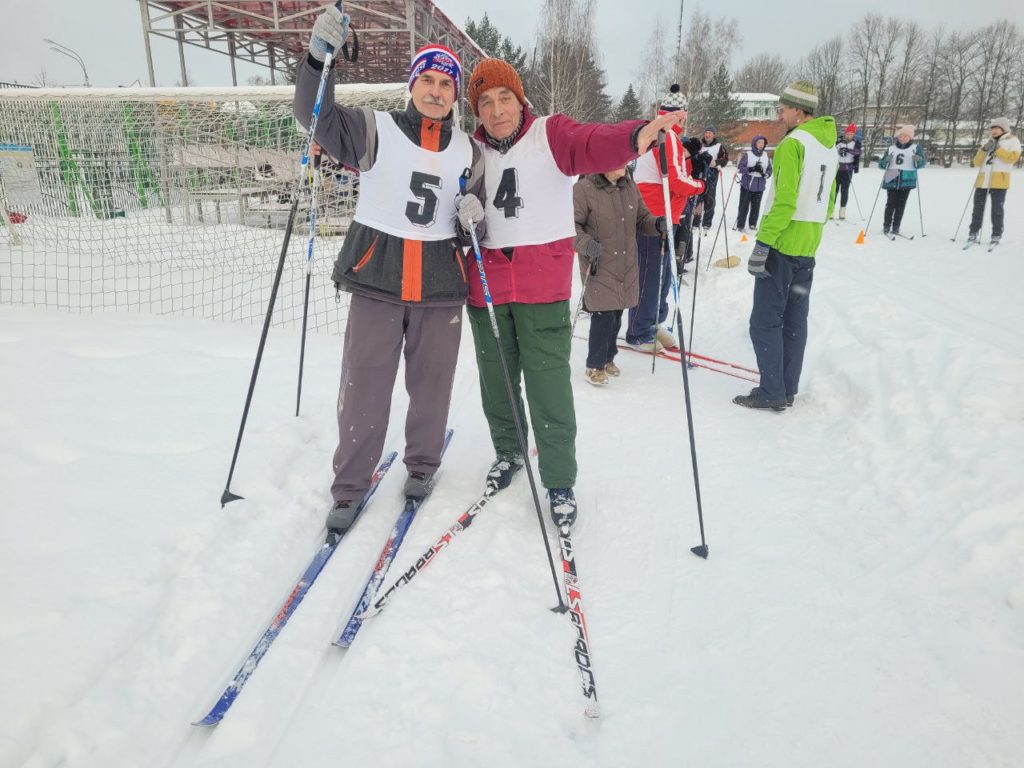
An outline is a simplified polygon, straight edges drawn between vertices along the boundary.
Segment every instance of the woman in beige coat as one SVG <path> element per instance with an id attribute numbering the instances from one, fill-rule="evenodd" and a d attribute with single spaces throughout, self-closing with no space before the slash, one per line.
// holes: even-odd
<path id="1" fill-rule="evenodd" d="M 607 384 L 609 376 L 619 376 L 619 370 L 614 361 L 623 311 L 637 305 L 639 292 L 637 249 L 637 234 L 652 235 L 665 233 L 664 219 L 653 216 L 645 206 L 634 182 L 624 167 L 610 172 L 583 177 L 575 184 L 573 192 L 576 234 L 573 247 L 579 258 L 581 274 L 585 286 L 584 307 L 591 315 L 588 357 L 585 374 L 587 381 L 595 385 Z"/>

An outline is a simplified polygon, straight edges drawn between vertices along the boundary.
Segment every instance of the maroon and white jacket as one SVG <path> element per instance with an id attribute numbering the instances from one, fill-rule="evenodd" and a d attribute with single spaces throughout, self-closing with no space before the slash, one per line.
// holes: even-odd
<path id="1" fill-rule="evenodd" d="M 493 303 L 548 303 L 570 299 L 574 261 L 573 241 L 575 234 L 572 194 L 574 176 L 619 169 L 638 156 L 635 137 L 646 122 L 637 120 L 614 124 L 594 123 L 580 124 L 562 113 L 538 119 L 524 106 L 524 123 L 514 143 L 504 154 L 490 144 L 481 125 L 473 137 L 481 149 L 485 165 L 485 212 L 486 234 L 480 247 Z M 469 264 L 469 305 L 482 307 L 486 306 L 478 270 Z"/>

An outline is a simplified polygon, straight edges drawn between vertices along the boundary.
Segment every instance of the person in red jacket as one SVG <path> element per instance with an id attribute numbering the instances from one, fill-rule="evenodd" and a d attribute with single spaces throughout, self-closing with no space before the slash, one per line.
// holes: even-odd
<path id="1" fill-rule="evenodd" d="M 626 342 L 635 349 L 652 353 L 663 348 L 677 348 L 678 344 L 672 333 L 660 325 L 668 318 L 667 298 L 671 282 L 671 270 L 667 240 L 672 233 L 668 232 L 663 235 L 638 235 L 639 298 L 637 306 L 629 309 Z M 687 112 L 687 104 L 678 84 L 673 84 L 659 106 L 658 116 L 676 113 L 681 115 L 680 120 L 667 135 L 666 141 L 669 188 L 671 212 L 668 219 L 677 226 L 690 196 L 702 194 L 704 183 L 691 177 L 692 163 L 689 152 L 682 144 L 679 137 L 684 129 Z M 666 216 L 658 147 L 655 147 L 638 159 L 634 171 L 634 177 L 646 207 L 656 217 Z"/>
<path id="2" fill-rule="evenodd" d="M 486 232 L 481 243 L 484 266 L 520 416 L 525 427 L 525 409 L 518 391 L 523 378 L 537 445 L 540 479 L 549 492 L 552 517 L 558 527 L 571 525 L 577 515 L 574 487 L 577 471 L 575 452 L 576 424 L 569 365 L 571 338 L 570 300 L 574 261 L 573 177 L 622 167 L 656 143 L 658 132 L 681 121 L 676 112 L 649 121 L 580 124 L 565 115 L 535 116 L 530 109 L 517 71 L 499 58 L 481 60 L 467 80 L 469 103 L 482 123 L 473 136 L 483 155 L 485 200 L 467 194 L 459 203 L 460 223 L 464 228 L 477 221 L 482 207 Z M 483 405 L 497 457 L 487 480 L 495 489 L 505 487 L 523 462 L 478 270 L 470 268 L 468 312 L 475 343 Z"/>

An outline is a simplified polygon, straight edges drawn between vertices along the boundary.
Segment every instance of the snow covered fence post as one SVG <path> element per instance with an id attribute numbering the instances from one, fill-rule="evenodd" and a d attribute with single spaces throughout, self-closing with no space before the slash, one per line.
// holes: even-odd
<path id="1" fill-rule="evenodd" d="M 705 537 L 699 481 L 699 478 L 688 376 L 687 351 L 681 313 L 677 306 L 676 319 L 680 350 L 680 360 L 683 379 L 685 406 L 687 420 L 696 503 L 702 544 L 691 548 L 691 552 L 705 559 L 709 556 Z M 661 130 L 658 137 L 660 167 L 665 211 L 671 214 L 665 130 Z M 678 283 L 679 278 L 675 256 L 674 238 L 669 236 L 670 267 L 673 272 L 673 279 Z M 727 215 L 723 209 L 723 221 Z"/>
<path id="2" fill-rule="evenodd" d="M 508 400 L 516 430 L 520 452 L 523 456 L 535 507 L 558 599 L 558 605 L 551 610 L 564 614 L 568 609 L 562 594 L 540 505 L 539 498 L 530 460 L 529 447 L 525 437 L 512 386 L 510 376 L 501 343 L 500 332 L 498 327 L 481 253 L 474 226 L 471 220 L 470 232 L 476 264 L 479 274 L 504 380 Z M 460 179 L 460 191 L 465 195 L 466 173 Z"/>

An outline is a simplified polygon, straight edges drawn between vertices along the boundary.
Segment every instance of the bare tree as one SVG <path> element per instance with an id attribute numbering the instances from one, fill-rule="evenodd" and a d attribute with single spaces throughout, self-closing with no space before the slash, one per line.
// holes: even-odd
<path id="1" fill-rule="evenodd" d="M 819 98 L 819 111 L 823 114 L 833 114 L 840 105 L 841 79 L 844 60 L 844 44 L 841 37 L 836 36 L 813 49 L 797 66 L 798 76 L 809 80 L 817 86 Z"/>
<path id="2" fill-rule="evenodd" d="M 926 49 L 922 55 L 921 75 L 917 84 L 919 96 L 919 100 L 923 101 L 922 133 L 927 136 L 929 132 L 929 125 L 940 90 L 940 85 L 938 75 L 940 68 L 940 58 L 945 37 L 944 27 L 940 27 L 933 31 L 927 43 Z"/>
<path id="3" fill-rule="evenodd" d="M 686 28 L 684 44 L 673 59 L 674 82 L 679 82 L 692 100 L 707 89 L 708 84 L 720 65 L 724 63 L 729 68 L 732 51 L 741 41 L 739 22 L 734 18 L 723 18 L 713 19 L 706 13 L 698 9 L 694 13 Z"/>
<path id="4" fill-rule="evenodd" d="M 41 87 L 48 87 L 54 84 L 50 78 L 45 67 L 40 67 L 37 71 L 33 79 L 33 83 Z"/>
<path id="5" fill-rule="evenodd" d="M 945 154 L 945 164 L 951 163 L 956 142 L 957 131 L 964 106 L 964 94 L 975 67 L 976 53 L 978 38 L 976 33 L 966 33 L 954 32 L 947 39 L 940 58 L 940 66 L 944 77 L 948 84 L 945 96 L 945 115 L 947 127 Z"/>
<path id="6" fill-rule="evenodd" d="M 737 91 L 768 93 L 779 94 L 784 88 L 790 79 L 791 67 L 781 56 L 769 54 L 758 54 L 746 62 L 735 75 L 734 84 Z"/>
<path id="7" fill-rule="evenodd" d="M 649 114 L 652 106 L 656 104 L 661 95 L 671 85 L 670 60 L 665 30 L 661 17 L 655 17 L 652 32 L 644 47 L 639 69 L 634 71 L 637 95 L 645 115 Z"/>
<path id="8" fill-rule="evenodd" d="M 876 141 L 881 138 L 883 127 L 886 123 L 883 107 L 892 102 L 892 87 L 889 79 L 893 65 L 896 59 L 898 48 L 902 35 L 904 22 L 895 18 L 883 19 L 879 27 L 879 33 L 872 39 L 871 52 L 874 68 L 876 89 L 875 108 L 875 120 L 868 135 L 866 153 L 870 158 Z"/>
<path id="9" fill-rule="evenodd" d="M 1020 51 L 1020 37 L 1015 25 L 1004 19 L 987 26 L 979 31 L 980 40 L 979 61 L 972 78 L 974 102 L 975 129 L 974 140 L 979 144 L 986 127 L 985 122 L 994 116 L 992 112 L 1004 112 L 1006 107 L 1007 64 L 1011 59 L 1011 51 L 1015 48 Z"/>
<path id="10" fill-rule="evenodd" d="M 890 126 L 893 133 L 905 107 L 909 101 L 918 73 L 925 50 L 925 38 L 923 30 L 915 21 L 903 22 L 902 31 L 902 57 L 895 75 L 892 91 L 893 95 Z"/>
<path id="11" fill-rule="evenodd" d="M 612 103 L 605 92 L 604 74 L 598 64 L 593 32 L 594 0 L 546 0 L 538 33 L 538 43 L 529 72 L 530 95 L 539 111 L 544 114 L 563 112 L 580 121 L 605 119 Z"/>
<path id="12" fill-rule="evenodd" d="M 878 35 L 883 22 L 882 17 L 876 14 L 867 14 L 851 29 L 850 38 L 851 79 L 855 96 L 855 106 L 861 109 L 860 123 L 864 128 L 866 137 L 871 84 L 875 81 L 874 72 L 873 41 Z M 866 152 L 861 160 L 866 167 L 870 162 L 870 152 Z"/>

